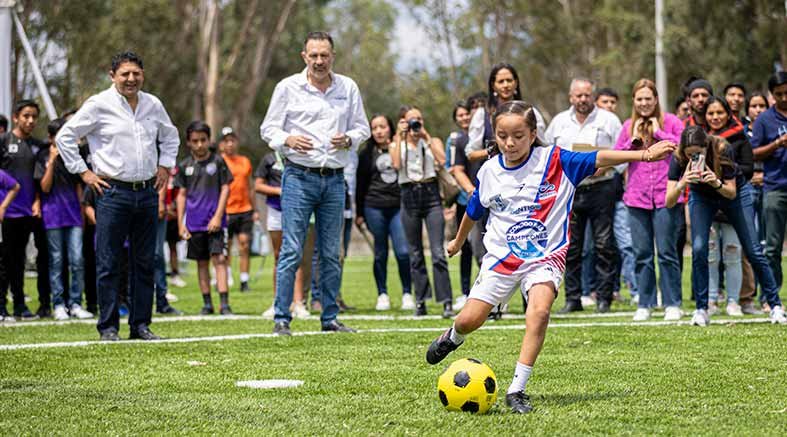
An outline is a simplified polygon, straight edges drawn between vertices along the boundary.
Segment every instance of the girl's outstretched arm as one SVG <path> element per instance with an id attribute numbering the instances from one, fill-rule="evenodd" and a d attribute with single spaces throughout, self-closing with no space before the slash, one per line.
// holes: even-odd
<path id="1" fill-rule="evenodd" d="M 635 151 L 605 150 L 597 152 L 596 161 L 596 168 L 611 166 L 636 161 L 650 162 L 664 159 L 676 149 L 677 145 L 670 140 L 664 140 L 652 145 L 648 149 Z"/>

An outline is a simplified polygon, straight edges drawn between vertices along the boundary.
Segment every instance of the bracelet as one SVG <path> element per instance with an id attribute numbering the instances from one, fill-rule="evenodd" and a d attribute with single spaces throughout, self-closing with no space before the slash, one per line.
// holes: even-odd
<path id="1" fill-rule="evenodd" d="M 650 149 L 646 149 L 642 151 L 642 156 L 640 160 L 641 161 L 647 162 L 651 162 L 651 158 L 649 150 Z"/>

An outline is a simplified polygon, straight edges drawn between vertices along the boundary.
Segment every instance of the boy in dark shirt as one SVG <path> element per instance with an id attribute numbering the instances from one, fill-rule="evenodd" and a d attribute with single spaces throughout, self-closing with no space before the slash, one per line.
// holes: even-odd
<path id="1" fill-rule="evenodd" d="M 186 129 L 187 142 L 192 154 L 179 164 L 175 184 L 180 189 L 177 198 L 178 221 L 182 238 L 188 241 L 188 258 L 197 260 L 199 283 L 204 302 L 201 314 L 210 314 L 214 312 L 210 292 L 209 264 L 212 259 L 215 270 L 222 315 L 232 314 L 228 301 L 227 265 L 226 260 L 226 235 L 227 219 L 225 211 L 232 175 L 222 157 L 209 149 L 210 137 L 210 126 L 200 121 L 194 121 Z"/>
<path id="2" fill-rule="evenodd" d="M 2 223 L 3 241 L 2 260 L 0 264 L 5 271 L 5 275 L 0 275 L 0 294 L 5 295 L 10 285 L 14 306 L 12 315 L 24 319 L 34 319 L 38 317 L 30 311 L 24 301 L 24 274 L 27 242 L 35 224 L 34 217 L 40 215 L 40 205 L 37 198 L 34 180 L 35 154 L 33 149 L 40 146 L 41 142 L 32 136 L 39 114 L 39 107 L 35 102 L 28 100 L 16 102 L 13 115 L 14 127 L 11 132 L 0 135 L 0 167 L 21 185 L 19 193 L 9 205 Z M 43 300 L 42 305 L 47 304 L 48 296 L 39 296 L 39 300 Z M 0 307 L 0 315 L 7 316 L 6 310 Z"/>
<path id="3" fill-rule="evenodd" d="M 35 168 L 34 177 L 40 184 L 42 217 L 48 243 L 49 280 L 51 285 L 54 308 L 54 316 L 56 320 L 67 320 L 69 316 L 81 319 L 93 318 L 93 314 L 82 308 L 82 291 L 84 280 L 84 271 L 82 253 L 82 214 L 80 202 L 82 188 L 79 179 L 76 175 L 69 173 L 54 143 L 54 137 L 66 121 L 60 118 L 51 122 L 48 126 L 49 139 L 52 145 L 39 151 Z M 68 299 L 68 310 L 63 295 L 68 283 L 63 274 L 63 263 L 66 252 L 71 283 Z"/>

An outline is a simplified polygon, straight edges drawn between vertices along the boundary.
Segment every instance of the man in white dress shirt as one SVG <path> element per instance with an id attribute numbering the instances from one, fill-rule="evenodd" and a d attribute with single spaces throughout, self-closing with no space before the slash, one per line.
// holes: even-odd
<path id="1" fill-rule="evenodd" d="M 56 143 L 67 169 L 72 173 L 79 174 L 85 184 L 97 194 L 96 209 L 96 265 L 100 312 L 97 328 L 103 341 L 119 341 L 118 288 L 120 271 L 118 261 L 122 250 L 129 250 L 129 298 L 130 302 L 129 321 L 131 339 L 154 340 L 161 339 L 150 331 L 153 291 L 154 283 L 153 279 L 158 200 L 157 190 L 167 183 L 170 168 L 175 165 L 179 144 L 179 136 L 160 100 L 153 95 L 140 91 L 144 81 L 143 61 L 134 52 L 124 52 L 114 56 L 109 74 L 113 83 L 110 88 L 89 98 L 57 134 Z M 79 153 L 79 140 L 83 136 L 88 140 L 94 171 L 90 171 Z M 123 245 L 128 237 L 129 249 Z"/>
<path id="2" fill-rule="evenodd" d="M 611 303 L 618 259 L 618 255 L 613 232 L 613 222 L 617 189 L 614 179 L 614 168 L 598 169 L 595 175 L 585 179 L 576 189 L 570 223 L 570 243 L 566 259 L 566 304 L 561 313 L 582 310 L 581 299 L 582 251 L 587 222 L 591 223 L 595 242 L 598 301 L 597 312 L 608 312 Z M 593 82 L 586 79 L 575 79 L 571 82 L 569 96 L 571 108 L 556 115 L 545 132 L 546 142 L 568 150 L 583 151 L 613 149 L 622 125 L 615 114 L 594 106 Z"/>
<path id="3" fill-rule="evenodd" d="M 289 308 L 292 301 L 295 275 L 301 259 L 310 216 L 315 213 L 319 253 L 319 277 L 322 307 L 321 322 L 323 331 L 355 332 L 336 320 L 339 310 L 336 300 L 340 284 L 340 241 L 342 230 L 345 193 L 343 170 L 358 146 L 371 135 L 358 86 L 351 78 L 331 72 L 335 54 L 331 36 L 323 32 L 312 32 L 307 35 L 301 55 L 306 65 L 306 69 L 281 81 L 274 90 L 267 113 L 260 129 L 262 139 L 285 158 L 281 197 L 283 241 L 277 266 L 274 326 L 274 334 L 290 335 L 290 322 L 292 318 Z"/>

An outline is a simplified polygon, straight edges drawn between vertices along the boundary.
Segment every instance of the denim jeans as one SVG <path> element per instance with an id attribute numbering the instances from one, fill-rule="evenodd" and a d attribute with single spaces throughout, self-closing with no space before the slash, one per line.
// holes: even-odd
<path id="1" fill-rule="evenodd" d="M 645 209 L 629 207 L 629 221 L 631 233 L 638 236 L 632 239 L 636 262 L 635 269 L 639 294 L 638 308 L 654 308 L 657 303 L 657 294 L 656 275 L 654 263 L 654 256 L 657 250 L 660 277 L 658 282 L 662 292 L 663 306 L 680 306 L 682 302 L 681 279 L 677 248 L 677 234 L 680 218 L 683 213 L 683 205 L 679 204 L 672 208 Z"/>
<path id="2" fill-rule="evenodd" d="M 407 243 L 400 217 L 400 208 L 380 208 L 364 207 L 364 215 L 367 226 L 374 238 L 374 258 L 373 269 L 378 295 L 387 293 L 387 263 L 389 251 L 389 236 L 391 241 L 398 266 L 399 276 L 404 294 L 411 293 L 411 285 L 410 262 Z"/>
<path id="3" fill-rule="evenodd" d="M 708 285 L 709 279 L 708 252 L 710 229 L 713 218 L 718 210 L 723 211 L 737 234 L 744 253 L 749 260 L 769 305 L 773 307 L 781 304 L 778 294 L 779 288 L 757 238 L 754 221 L 750 219 L 754 216 L 751 187 L 748 183 L 738 189 L 737 198 L 730 200 L 718 196 L 712 197 L 703 195 L 692 191 L 689 197 L 689 209 L 691 221 L 692 247 L 692 285 L 696 298 L 697 309 L 708 309 Z"/>
<path id="4" fill-rule="evenodd" d="M 464 296 L 468 296 L 471 288 L 471 280 L 473 260 L 474 256 L 470 239 L 468 238 L 461 248 L 460 263 L 460 281 L 461 291 Z M 466 205 L 456 204 L 456 226 L 458 230 L 461 225 L 461 222 L 466 211 Z"/>
<path id="5" fill-rule="evenodd" d="M 84 272 L 82 250 L 82 227 L 49 228 L 46 232 L 48 242 L 49 262 L 49 277 L 52 293 L 52 302 L 54 306 L 61 306 L 66 304 L 63 295 L 66 285 L 63 270 L 64 255 L 67 255 L 70 283 L 68 299 L 69 306 L 74 304 L 81 305 L 82 301 L 82 292 L 84 281 Z"/>
<path id="6" fill-rule="evenodd" d="M 576 193 L 570 221 L 570 242 L 566 258 L 566 270 L 565 279 L 566 301 L 579 302 L 582 294 L 582 249 L 587 223 L 592 223 L 593 234 L 596 257 L 596 262 L 594 267 L 596 271 L 598 299 L 607 302 L 611 302 L 616 274 L 616 266 L 618 259 L 618 255 L 613 232 L 613 225 L 615 202 L 615 186 L 613 181 L 604 181 L 588 186 L 579 188 Z"/>
<path id="7" fill-rule="evenodd" d="M 781 287 L 783 280 L 783 274 L 781 266 L 781 255 L 785 234 L 785 226 L 787 226 L 787 190 L 775 190 L 764 193 L 763 209 L 765 220 L 765 254 L 770 263 L 775 279 L 777 285 Z"/>
<path id="8" fill-rule="evenodd" d="M 433 276 L 435 285 L 435 298 L 438 303 L 449 303 L 452 299 L 452 291 L 447 261 L 444 249 L 444 234 L 445 224 L 439 191 L 438 182 L 419 184 L 405 184 L 401 186 L 401 220 L 404 228 L 410 254 L 411 273 L 417 301 L 424 302 L 432 297 L 432 291 L 427 273 L 422 237 L 422 228 L 426 225 L 430 246 Z"/>
<path id="9" fill-rule="evenodd" d="M 122 253 L 127 250 L 123 244 L 128 236 L 130 244 L 128 254 L 129 324 L 132 331 L 150 325 L 153 300 L 154 283 L 153 279 L 155 248 L 158 205 L 158 196 L 153 187 L 136 191 L 115 185 L 104 190 L 104 194 L 97 197 L 96 214 L 96 265 L 100 312 L 97 328 L 99 332 L 119 331 L 118 298 L 121 271 L 118 264 Z"/>
<path id="10" fill-rule="evenodd" d="M 740 298 L 743 277 L 742 268 L 741 245 L 734 228 L 729 223 L 713 222 L 710 233 L 708 262 L 709 266 L 709 300 L 715 303 L 718 299 L 720 283 L 719 263 L 723 260 L 724 266 L 724 275 L 728 301 L 737 303 Z"/>
<path id="11" fill-rule="evenodd" d="M 633 242 L 630 226 L 628 209 L 622 201 L 617 201 L 616 205 L 613 229 L 620 256 L 621 276 L 629 289 L 632 297 L 638 295 L 638 289 L 635 271 L 636 262 L 636 258 L 634 253 Z"/>
<path id="12" fill-rule="evenodd" d="M 156 305 L 157 311 L 161 311 L 168 306 L 168 302 L 166 296 L 168 289 L 166 274 L 166 264 L 164 256 L 164 244 L 166 236 L 167 223 L 166 219 L 158 219 L 156 226 L 155 254 L 154 259 L 154 281 Z"/>
<path id="13" fill-rule="evenodd" d="M 320 299 L 322 306 L 321 322 L 324 326 L 335 320 L 339 311 L 336 299 L 339 291 L 341 274 L 340 254 L 345 196 L 345 187 L 343 175 L 339 174 L 324 176 L 286 165 L 282 180 L 282 244 L 277 265 L 275 308 L 274 322 L 288 322 L 293 319 L 289 309 L 293 299 L 295 275 L 301 261 L 311 214 L 315 214 L 316 246 L 319 253 L 319 277 Z"/>

